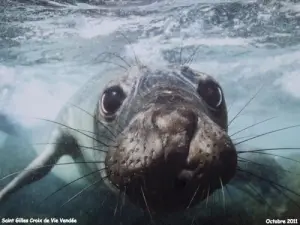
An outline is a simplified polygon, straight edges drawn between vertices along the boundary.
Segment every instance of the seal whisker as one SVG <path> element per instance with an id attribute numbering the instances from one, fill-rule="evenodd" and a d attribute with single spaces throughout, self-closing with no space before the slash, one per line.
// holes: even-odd
<path id="1" fill-rule="evenodd" d="M 239 137 L 231 139 L 236 142 L 237 141 L 243 139 L 245 139 L 250 138 L 255 136 L 253 135 L 248 135 Z"/>
<path id="2" fill-rule="evenodd" d="M 74 180 L 62 186 L 52 193 L 42 200 L 39 205 L 40 205 L 45 201 L 63 189 L 69 186 L 77 181 L 87 177 L 98 172 L 100 172 L 105 169 L 106 169 L 106 167 L 98 170 L 96 170 L 91 172 Z"/>
<path id="3" fill-rule="evenodd" d="M 104 123 L 97 119 L 97 123 L 101 124 L 115 139 L 116 137 L 116 136 Z M 88 115 L 90 115 L 93 119 L 94 117 L 92 114 L 78 106 L 75 105 L 71 103 L 69 103 L 69 104 L 78 109 L 84 112 Z"/>
<path id="4" fill-rule="evenodd" d="M 122 191 L 120 191 L 118 195 L 118 198 L 116 207 L 114 213 L 114 218 L 115 218 L 119 207 L 119 215 L 121 218 L 122 214 L 122 210 L 124 206 L 125 202 L 125 200 L 126 190 Z M 123 222 L 119 223 L 122 224 L 122 223 Z"/>
<path id="5" fill-rule="evenodd" d="M 211 196 L 212 196 L 212 204 L 210 208 L 210 216 L 213 217 L 214 215 L 214 208 L 216 203 L 215 198 L 215 196 L 216 192 L 213 192 Z"/>
<path id="6" fill-rule="evenodd" d="M 254 195 L 250 190 L 249 192 L 249 187 L 246 183 L 245 185 L 241 186 L 243 187 L 237 186 L 234 187 L 239 190 L 241 192 L 248 195 L 249 198 L 250 196 L 250 198 L 255 200 L 257 203 L 262 204 L 263 200 L 262 202 L 260 198 L 259 197 L 259 196 Z M 242 176 L 241 174 L 237 174 L 236 177 L 237 177 L 242 180 L 242 179 L 246 180 L 246 177 Z"/>
<path id="7" fill-rule="evenodd" d="M 230 191 L 229 192 L 229 187 L 228 186 L 230 185 L 226 185 L 225 188 L 232 203 L 233 201 L 234 203 L 233 198 Z M 240 217 L 241 223 L 242 221 L 244 225 L 245 224 L 239 212 L 238 215 L 239 219 Z M 246 213 L 248 214 L 247 211 Z"/>
<path id="8" fill-rule="evenodd" d="M 123 192 L 123 193 L 122 197 L 123 195 L 122 199 L 120 211 L 120 217 L 122 214 L 122 210 L 125 205 L 126 197 L 126 186 Z"/>
<path id="9" fill-rule="evenodd" d="M 219 178 L 220 183 L 222 192 L 223 202 L 224 214 L 226 210 L 226 208 L 225 195 L 224 191 L 224 187 L 222 181 L 222 180 L 223 179 Z"/>
<path id="10" fill-rule="evenodd" d="M 117 136 L 119 135 L 123 135 L 124 136 L 123 130 L 124 132 L 124 127 L 121 126 L 121 124 L 117 124 L 119 123 L 115 124 L 119 129 L 120 127 L 120 130 L 116 129 L 116 131 L 117 133 L 118 131 Z"/>
<path id="11" fill-rule="evenodd" d="M 266 169 L 272 170 L 274 172 L 272 169 L 274 169 L 274 167 L 269 165 L 265 165 L 260 163 L 255 162 L 251 160 L 246 159 L 242 157 L 237 157 L 242 160 L 238 160 L 238 162 L 241 162 L 254 164 L 265 168 Z M 295 173 L 291 171 L 280 168 L 275 168 L 278 169 L 281 171 L 289 173 L 296 175 L 298 175 L 299 177 L 300 174 Z"/>
<path id="12" fill-rule="evenodd" d="M 230 134 L 230 137 L 234 137 L 233 136 L 242 132 L 248 129 L 258 125 L 266 122 L 276 118 L 277 117 L 270 117 L 270 118 L 260 121 L 244 128 L 235 132 L 232 134 Z"/>
<path id="13" fill-rule="evenodd" d="M 97 58 L 98 58 L 102 55 L 109 55 L 114 56 L 121 60 L 122 61 L 130 68 L 131 67 L 130 63 L 127 62 L 124 57 L 123 57 L 117 53 L 115 52 L 104 52 L 100 54 Z"/>
<path id="14" fill-rule="evenodd" d="M 300 194 L 294 191 L 289 188 L 277 183 L 273 181 L 260 176 L 249 171 L 244 170 L 238 167 L 237 170 L 238 171 L 248 174 L 251 176 L 252 176 L 263 181 L 264 181 L 270 185 L 275 185 L 275 186 L 283 189 L 299 197 L 300 197 Z M 297 206 L 300 208 L 300 207 L 298 204 Z"/>
<path id="15" fill-rule="evenodd" d="M 236 95 L 230 104 L 228 104 L 227 112 L 229 116 L 229 112 L 231 111 L 233 105 L 234 105 L 238 98 Z M 244 74 L 239 80 L 239 81 L 243 81 L 245 79 L 246 75 Z"/>
<path id="16" fill-rule="evenodd" d="M 259 152 L 255 151 L 254 152 L 250 152 L 248 153 L 261 154 L 274 156 L 288 160 L 298 163 L 300 163 L 300 161 L 290 158 L 275 154 L 263 152 Z M 247 153 L 245 152 L 239 152 L 242 153 Z"/>
<path id="17" fill-rule="evenodd" d="M 95 147 L 103 147 L 101 146 L 96 146 L 94 147 L 90 146 L 76 145 L 79 147 L 92 150 L 98 151 L 102 152 L 107 153 L 107 152 L 108 151 L 101 149 Z M 61 143 L 57 142 L 59 143 L 34 143 L 34 145 L 49 145 L 47 144 L 51 145 L 55 145 L 60 144 L 66 145 L 69 143 Z M 110 146 L 113 147 L 118 147 L 116 146 Z"/>
<path id="18" fill-rule="evenodd" d="M 150 217 L 151 223 L 154 224 L 154 221 L 149 207 L 147 202 L 146 197 L 143 190 L 142 186 L 141 185 L 141 190 L 142 196 L 144 200 L 148 213 Z"/>
<path id="19" fill-rule="evenodd" d="M 88 217 L 89 217 L 93 215 L 91 211 L 94 211 L 94 208 L 90 209 L 92 208 L 88 209 L 86 210 L 88 211 L 81 209 Z M 103 179 L 104 181 L 105 176 Z M 96 187 L 95 185 L 94 189 Z M 99 197 L 98 195 L 97 197 Z"/>
<path id="20" fill-rule="evenodd" d="M 189 208 L 193 201 L 200 187 L 200 184 L 199 184 L 192 197 L 186 209 L 190 209 Z"/>
<path id="21" fill-rule="evenodd" d="M 259 134 L 255 136 L 239 142 L 234 144 L 236 145 L 234 146 L 237 146 L 238 145 L 254 139 L 258 138 L 262 136 L 265 136 L 269 134 L 275 133 L 281 131 L 290 129 L 298 127 L 300 127 L 300 125 L 292 125 L 294 126 L 289 126 L 278 129 L 277 129 L 270 131 L 260 134 Z"/>
<path id="22" fill-rule="evenodd" d="M 118 194 L 116 206 L 114 210 L 114 215 L 113 213 L 114 219 L 115 219 L 119 206 L 119 204 L 122 192 L 120 191 L 119 190 Z"/>
<path id="23" fill-rule="evenodd" d="M 216 203 L 215 203 L 217 207 L 219 201 L 220 202 L 221 202 L 222 205 L 221 198 L 221 196 L 222 194 L 220 190 L 220 189 L 214 193 L 216 193 L 216 199 L 215 197 Z"/>
<path id="24" fill-rule="evenodd" d="M 136 64 L 139 68 L 142 66 L 142 65 L 136 54 L 135 50 L 134 49 L 131 41 L 127 38 L 125 34 L 120 31 L 119 32 L 121 35 L 127 42 L 131 48 L 133 52 Z"/>
<path id="25" fill-rule="evenodd" d="M 104 198 L 104 199 L 101 204 L 102 207 L 107 199 L 108 199 L 109 195 L 110 194 L 112 193 L 108 192 L 107 193 Z"/>
<path id="26" fill-rule="evenodd" d="M 95 132 L 83 129 L 77 129 L 77 130 L 89 133 L 93 134 L 97 134 Z"/>
<path id="27" fill-rule="evenodd" d="M 191 225 L 196 225 L 194 223 L 196 219 L 196 215 L 194 215 L 192 220 Z"/>
<path id="28" fill-rule="evenodd" d="M 65 127 L 69 129 L 77 132 L 85 136 L 90 138 L 95 141 L 105 146 L 106 147 L 117 147 L 115 146 L 110 146 L 102 142 L 95 138 L 83 133 L 76 129 L 61 123 L 54 121 L 46 119 L 40 118 L 36 118 L 38 119 L 46 121 L 59 125 L 63 127 Z"/>
<path id="29" fill-rule="evenodd" d="M 285 192 L 280 189 L 281 188 L 290 192 L 290 190 L 287 190 L 286 187 L 279 185 L 272 181 L 271 182 L 273 183 L 270 183 L 269 179 L 267 182 L 267 183 L 281 194 L 282 194 L 294 204 L 298 207 L 300 208 L 300 207 L 297 202 L 296 202 L 288 196 Z M 266 205 L 267 204 L 269 205 L 267 206 L 275 212 L 275 210 L 271 207 L 265 199 Z M 298 194 L 291 192 L 296 195 Z M 264 199 L 262 196 L 263 200 L 264 200 Z M 259 178 L 261 179 L 260 176 Z M 252 185 L 251 183 L 250 185 Z M 257 179 L 257 176 L 256 177 Z"/>
<path id="30" fill-rule="evenodd" d="M 276 189 L 279 193 L 283 195 L 290 201 L 300 209 L 300 207 L 299 203 L 298 203 L 290 197 L 282 190 L 274 185 L 270 185 L 275 189 Z"/>
<path id="31" fill-rule="evenodd" d="M 114 62 L 103 60 L 100 61 L 96 63 L 105 63 L 112 64 L 118 66 L 126 71 L 128 71 L 128 67 L 127 69 L 126 67 L 121 65 Z"/>
<path id="32" fill-rule="evenodd" d="M 273 211 L 274 215 L 276 212 L 273 208 L 264 197 L 260 192 L 259 194 L 259 191 L 250 183 L 251 184 L 246 185 L 253 190 L 262 200 L 268 207 L 269 209 Z"/>
<path id="33" fill-rule="evenodd" d="M 103 147 L 101 146 L 97 146 L 93 147 L 85 146 L 78 145 L 78 146 L 87 150 L 92 150 L 102 152 L 107 153 L 107 151 L 102 149 L 96 148 L 97 147 Z"/>
<path id="34" fill-rule="evenodd" d="M 65 206 L 67 204 L 83 193 L 85 191 L 91 187 L 97 184 L 102 181 L 103 181 L 104 178 L 103 178 L 96 180 L 96 181 L 89 185 L 85 187 L 80 191 L 76 194 L 70 198 L 64 203 L 59 207 L 61 207 Z"/>
<path id="35" fill-rule="evenodd" d="M 228 126 L 229 127 L 232 123 L 243 111 L 249 104 L 250 106 L 250 104 L 260 92 L 263 88 L 264 87 L 264 83 L 258 90 L 246 103 L 234 117 L 229 121 Z"/>
<path id="36" fill-rule="evenodd" d="M 115 140 L 110 137 L 109 137 L 106 135 L 98 134 L 97 137 L 100 138 L 105 138 L 113 142 L 117 142 Z M 97 133 L 96 132 L 88 131 L 80 129 L 77 130 L 82 131 L 83 131 L 96 135 Z"/>
<path id="37" fill-rule="evenodd" d="M 209 185 L 207 190 L 206 203 L 206 209 L 208 204 L 210 192 L 210 185 Z"/>
<path id="38" fill-rule="evenodd" d="M 265 204 L 268 208 L 268 209 L 272 210 L 276 215 L 276 211 L 272 207 L 267 201 L 261 193 L 252 185 L 250 180 L 249 179 L 249 184 L 245 184 L 241 187 L 236 187 L 237 189 L 243 193 L 247 194 L 248 196 L 249 197 L 254 200 L 259 204 L 261 205 Z M 241 179 L 248 179 L 240 174 L 237 174 L 237 177 L 241 177 Z M 269 211 L 267 213 L 269 216 Z M 254 191 L 254 195 L 253 193 Z"/>
<path id="39" fill-rule="evenodd" d="M 106 195 L 105 193 L 103 200 L 101 199 L 102 200 L 100 206 L 103 207 L 105 202 L 110 196 L 112 193 L 108 191 Z M 90 216 L 91 210 L 90 208 L 89 211 L 90 212 L 87 212 L 83 210 L 83 212 L 84 212 L 89 216 Z M 93 207 L 92 210 L 94 210 Z M 99 197 L 98 195 L 97 197 Z"/>
<path id="40" fill-rule="evenodd" d="M 115 140 L 110 137 L 106 135 L 100 134 L 102 135 L 98 134 L 97 137 L 100 138 L 105 138 L 113 142 L 117 142 Z M 90 133 L 95 135 L 98 133 L 94 132 L 80 129 L 77 130 L 82 131 Z"/>
<path id="41" fill-rule="evenodd" d="M 197 47 L 196 48 L 186 61 L 185 61 L 183 65 L 188 65 L 189 67 L 190 63 L 192 63 L 193 60 L 199 49 L 201 45 Z"/>
<path id="42" fill-rule="evenodd" d="M 84 148 L 84 149 L 97 151 L 106 153 L 108 152 L 102 149 L 96 148 L 97 147 L 102 147 L 100 146 L 93 147 L 87 146 L 78 145 L 78 147 Z M 113 146 L 116 147 L 118 146 Z"/>
<path id="43" fill-rule="evenodd" d="M 278 148 L 265 148 L 255 149 L 243 151 L 237 151 L 238 154 L 243 153 L 248 153 L 259 152 L 270 151 L 285 150 L 300 150 L 300 147 L 280 147 Z"/>
<path id="44" fill-rule="evenodd" d="M 250 153 L 255 153 L 267 155 L 270 155 L 274 156 L 288 160 L 298 163 L 300 163 L 300 161 L 298 160 L 297 160 L 290 158 L 275 154 L 262 152 L 252 152 Z"/>
<path id="45" fill-rule="evenodd" d="M 41 166 L 39 166 L 29 169 L 23 169 L 9 174 L 1 178 L 0 177 L 0 181 L 1 181 L 8 178 L 12 176 L 20 173 L 24 171 L 34 171 L 35 169 L 44 168 L 55 166 L 66 165 L 82 164 L 97 163 L 103 163 L 106 161 L 85 161 L 81 162 L 75 162 L 59 163 L 49 164 Z"/>

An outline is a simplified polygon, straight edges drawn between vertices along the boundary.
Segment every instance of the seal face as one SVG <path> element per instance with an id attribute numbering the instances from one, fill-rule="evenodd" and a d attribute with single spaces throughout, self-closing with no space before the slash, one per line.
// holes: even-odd
<path id="1" fill-rule="evenodd" d="M 95 120 L 100 120 L 120 128 L 124 127 L 115 138 L 114 146 L 108 148 L 105 160 L 106 172 L 110 184 L 126 194 L 130 201 L 142 208 L 158 214 L 167 213 L 184 210 L 198 203 L 223 185 L 229 182 L 235 173 L 237 164 L 237 156 L 235 148 L 227 132 L 227 109 L 222 89 L 218 82 L 208 75 L 197 72 L 185 66 L 180 68 L 171 68 L 153 71 L 145 67 L 136 69 L 135 73 L 131 72 L 130 77 L 126 77 L 126 82 L 114 81 L 106 87 L 99 99 L 96 112 Z M 96 125 L 97 134 L 101 133 L 101 125 Z"/>

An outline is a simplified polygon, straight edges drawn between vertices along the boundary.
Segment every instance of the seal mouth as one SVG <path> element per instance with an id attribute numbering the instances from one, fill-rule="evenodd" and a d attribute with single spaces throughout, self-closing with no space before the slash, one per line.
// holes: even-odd
<path id="1" fill-rule="evenodd" d="M 173 102 L 163 100 L 164 104 L 157 104 L 161 101 L 156 98 L 156 103 L 148 105 L 146 109 L 136 114 L 127 127 L 117 139 L 118 147 L 109 149 L 106 159 L 107 172 L 109 181 L 122 192 L 125 192 L 130 201 L 142 208 L 153 213 L 167 213 L 184 210 L 197 204 L 210 195 L 217 189 L 229 182 L 236 172 L 237 159 L 236 150 L 226 131 L 216 124 L 201 107 L 182 101 L 172 95 Z"/>

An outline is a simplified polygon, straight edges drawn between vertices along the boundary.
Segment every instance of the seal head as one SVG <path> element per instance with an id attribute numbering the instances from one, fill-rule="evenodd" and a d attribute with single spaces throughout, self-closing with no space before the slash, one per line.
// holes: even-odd
<path id="1" fill-rule="evenodd" d="M 168 213 L 184 210 L 200 202 L 217 189 L 229 182 L 235 173 L 237 164 L 237 156 L 235 148 L 227 132 L 227 109 L 222 89 L 218 82 L 210 76 L 194 71 L 188 67 L 174 68 L 152 71 L 148 68 L 144 67 L 129 72 L 130 76 L 109 84 L 102 93 L 97 109 L 96 118 L 109 124 L 119 124 L 111 126 L 122 130 L 117 136 L 113 147 L 109 148 L 105 160 L 106 172 L 109 182 L 121 192 L 125 192 L 130 201 L 139 207 L 157 214 Z M 100 124 L 96 129 L 101 129 Z"/>

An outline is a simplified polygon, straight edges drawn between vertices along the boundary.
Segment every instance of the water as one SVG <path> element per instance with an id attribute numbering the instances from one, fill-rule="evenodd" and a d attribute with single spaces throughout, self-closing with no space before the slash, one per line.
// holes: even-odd
<path id="1" fill-rule="evenodd" d="M 15 171 L 16 165 L 20 169 L 34 157 L 39 148 L 29 150 L 24 153 L 24 148 L 31 145 L 25 140 L 30 139 L 33 143 L 38 141 L 41 136 L 45 135 L 45 123 L 32 117 L 54 119 L 59 110 L 72 94 L 90 77 L 97 74 L 103 74 L 108 65 L 101 62 L 105 51 L 117 52 L 133 62 L 135 56 L 146 65 L 162 66 L 173 62 L 189 60 L 196 48 L 197 52 L 190 64 L 193 68 L 215 76 L 220 82 L 225 93 L 231 119 L 257 91 L 263 85 L 262 89 L 230 127 L 231 133 L 259 121 L 275 116 L 276 118 L 236 135 L 236 137 L 245 137 L 262 133 L 266 131 L 300 123 L 300 7 L 299 3 L 291 1 L 226 1 L 222 0 L 206 1 L 193 0 L 129 1 L 108 2 L 101 4 L 96 1 L 71 3 L 44 1 L 29 2 L 0 0 L 0 108 L 25 129 L 26 138 L 23 131 L 21 140 L 26 142 L 21 144 L 8 134 L 3 133 L 0 140 L 2 145 L 7 145 L 19 152 L 1 158 L 1 163 L 6 163 L 13 158 L 9 171 Z M 300 128 L 294 128 L 253 139 L 245 144 L 246 148 L 299 147 L 298 132 Z M 48 187 L 46 181 L 35 189 L 27 189 L 28 196 L 23 194 L 24 202 L 29 202 L 30 197 L 38 198 L 39 188 L 48 188 L 50 194 L 62 181 L 53 176 L 50 180 L 54 186 Z M 295 162 L 276 157 L 284 167 L 300 171 Z M 300 159 L 296 151 L 281 150 L 272 153 Z M 3 211 L 16 210 L 21 213 L 29 210 L 20 207 L 14 202 Z M 294 182 L 300 181 L 294 175 L 288 174 Z M 53 200 L 53 205 L 64 201 Z M 124 66 L 123 61 L 114 61 Z M 24 203 L 26 208 L 30 203 Z"/>

